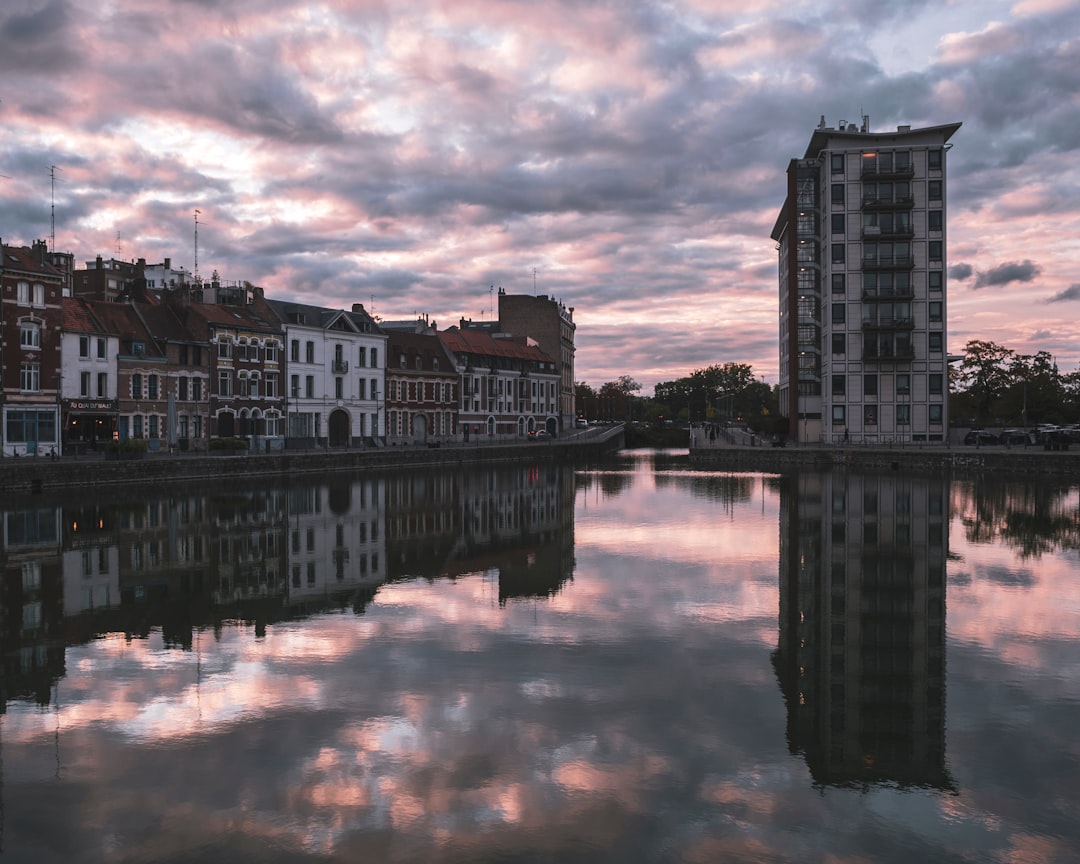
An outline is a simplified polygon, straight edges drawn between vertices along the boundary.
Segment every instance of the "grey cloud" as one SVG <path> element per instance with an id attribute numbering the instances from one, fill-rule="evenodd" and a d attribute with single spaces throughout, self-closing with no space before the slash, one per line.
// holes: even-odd
<path id="1" fill-rule="evenodd" d="M 9 71 L 13 74 L 32 72 L 54 75 L 80 64 L 79 53 L 73 49 L 78 40 L 71 31 L 72 17 L 67 0 L 53 0 L 47 3 L 34 2 L 34 0 L 8 0 L 0 11 L 0 71 Z M 5 88 L 5 98 L 12 98 L 15 94 Z"/>
<path id="2" fill-rule="evenodd" d="M 974 270 L 970 264 L 963 263 L 959 263 L 948 267 L 948 275 L 950 279 L 961 281 L 969 279 L 973 274 Z"/>
<path id="3" fill-rule="evenodd" d="M 979 271 L 976 276 L 973 288 L 977 289 L 988 286 L 1001 286 L 1014 282 L 1030 282 L 1041 272 L 1041 268 L 1030 260 L 1026 259 L 1022 262 L 1011 262 L 1000 265 L 987 271 Z"/>
<path id="4" fill-rule="evenodd" d="M 1080 283 L 1074 283 L 1066 289 L 1054 295 L 1047 300 L 1048 303 L 1052 303 L 1073 300 L 1080 300 Z"/>

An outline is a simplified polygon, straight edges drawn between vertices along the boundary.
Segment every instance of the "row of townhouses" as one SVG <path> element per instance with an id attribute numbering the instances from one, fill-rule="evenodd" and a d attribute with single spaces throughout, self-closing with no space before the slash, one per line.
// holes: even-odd
<path id="1" fill-rule="evenodd" d="M 271 298 L 251 283 L 225 284 L 216 275 L 204 282 L 166 260 L 161 264 L 97 259 L 76 270 L 72 254 L 51 252 L 42 240 L 29 247 L 0 244 L 0 405 L 4 456 L 55 455 L 99 448 L 111 440 L 144 439 L 150 450 L 202 451 L 215 439 L 246 439 L 251 449 L 377 446 L 477 440 L 515 440 L 541 428 L 555 434 L 573 424 L 574 310 L 546 296 L 499 294 L 500 321 L 477 324 L 467 319 L 441 332 L 429 319 L 378 322 L 359 303 L 343 311 Z"/>

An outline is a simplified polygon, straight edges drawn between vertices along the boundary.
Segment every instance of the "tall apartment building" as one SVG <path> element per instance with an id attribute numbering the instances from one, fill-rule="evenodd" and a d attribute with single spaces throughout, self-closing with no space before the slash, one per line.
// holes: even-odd
<path id="1" fill-rule="evenodd" d="M 791 160 L 787 170 L 787 197 L 771 233 L 779 255 L 780 333 L 780 405 L 789 422 L 789 437 L 799 442 L 941 442 L 948 433 L 946 225 L 946 157 L 950 139 L 961 123 L 914 129 L 904 125 L 891 132 L 870 132 L 868 116 L 858 125 L 842 122 L 835 128 L 826 126 L 823 116 L 802 158 Z"/>

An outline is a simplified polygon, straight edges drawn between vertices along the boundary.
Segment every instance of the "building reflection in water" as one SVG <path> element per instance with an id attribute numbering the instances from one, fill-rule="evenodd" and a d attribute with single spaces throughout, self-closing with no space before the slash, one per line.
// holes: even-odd
<path id="1" fill-rule="evenodd" d="M 158 630 L 166 647 L 191 649 L 196 631 L 241 621 L 261 636 L 269 624 L 342 608 L 361 615 L 387 580 L 453 578 L 474 573 L 497 574 L 500 604 L 517 597 L 550 597 L 573 576 L 573 470 L 564 466 L 547 465 L 363 475 L 358 477 L 212 487 L 171 486 L 162 496 L 125 490 L 72 500 L 24 499 L 1 508 L 0 648 L 2 652 L 0 714 L 11 698 L 49 705 L 55 683 L 65 675 L 65 648 L 114 632 L 141 639 Z"/>
<path id="2" fill-rule="evenodd" d="M 573 575 L 573 522 L 574 518 L 573 471 L 568 466 L 546 465 L 502 465 L 469 472 L 424 472 L 393 474 L 387 481 L 388 580 L 455 578 L 475 573 L 497 575 L 499 603 L 504 605 L 510 598 L 553 597 Z"/>
<path id="3" fill-rule="evenodd" d="M 804 757 L 817 785 L 845 785 L 881 782 L 952 790 L 945 760 L 945 565 L 948 547 L 947 481 L 941 478 L 835 473 L 790 474 L 781 479 L 781 523 L 779 643 L 773 661 L 787 707 L 788 749 Z"/>

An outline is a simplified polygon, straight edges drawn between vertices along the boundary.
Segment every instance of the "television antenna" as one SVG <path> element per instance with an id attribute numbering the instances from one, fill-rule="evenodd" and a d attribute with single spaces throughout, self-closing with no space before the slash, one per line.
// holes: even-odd
<path id="1" fill-rule="evenodd" d="M 198 228 L 199 222 L 198 217 L 202 212 L 198 209 L 194 209 L 194 275 L 198 277 Z"/>
<path id="2" fill-rule="evenodd" d="M 62 169 L 52 164 L 49 169 L 50 174 L 51 192 L 51 221 L 50 244 L 50 251 L 55 251 L 55 192 L 56 172 Z"/>

